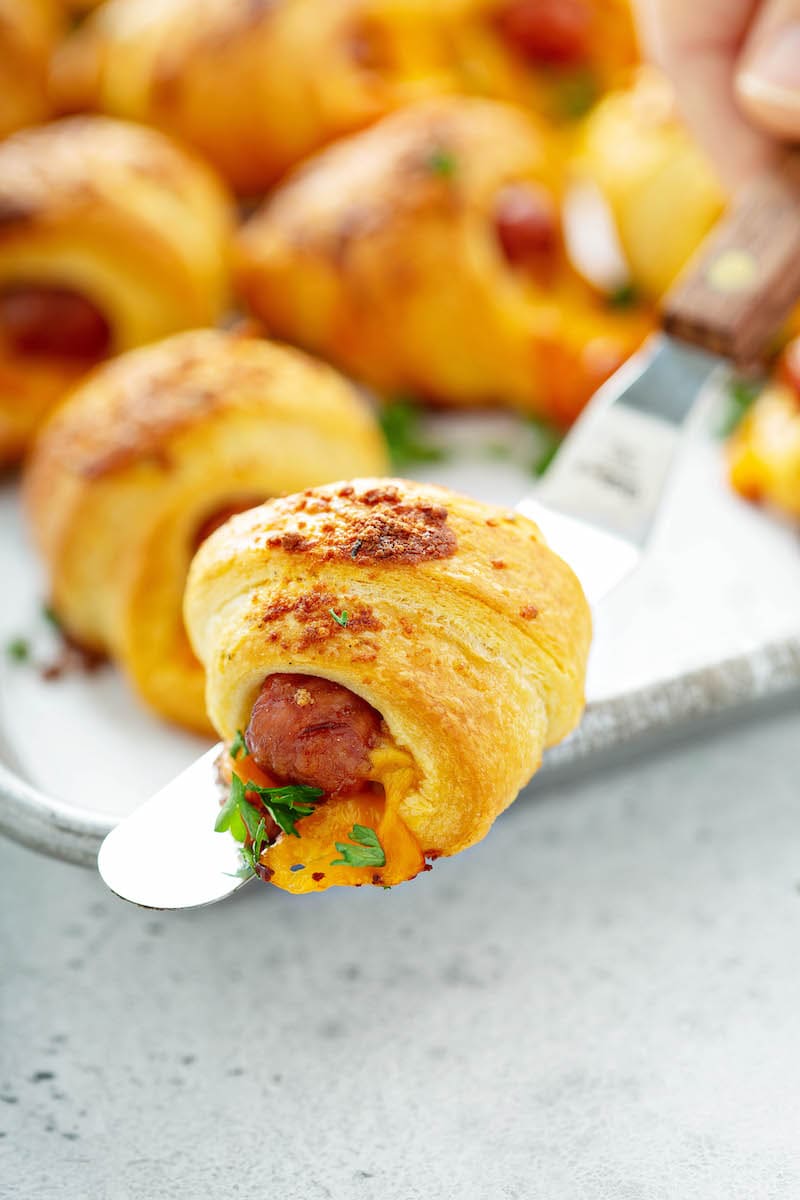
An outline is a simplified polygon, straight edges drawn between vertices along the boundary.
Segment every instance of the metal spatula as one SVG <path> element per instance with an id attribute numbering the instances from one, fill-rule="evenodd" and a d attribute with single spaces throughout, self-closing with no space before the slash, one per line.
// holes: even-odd
<path id="1" fill-rule="evenodd" d="M 729 359 L 751 364 L 800 294 L 800 194 L 787 175 L 758 180 L 714 232 L 664 305 L 664 329 L 600 389 L 560 449 L 543 484 L 517 508 L 539 524 L 553 548 L 575 569 L 593 606 L 635 566 L 647 544 L 688 417 L 706 380 Z M 177 909 L 212 903 L 228 896 L 249 881 L 238 876 L 240 849 L 229 833 L 214 833 L 220 798 L 214 763 L 223 747 L 217 745 L 122 822 L 105 838 L 98 856 L 99 872 L 109 888 L 124 899 L 150 908 Z"/>

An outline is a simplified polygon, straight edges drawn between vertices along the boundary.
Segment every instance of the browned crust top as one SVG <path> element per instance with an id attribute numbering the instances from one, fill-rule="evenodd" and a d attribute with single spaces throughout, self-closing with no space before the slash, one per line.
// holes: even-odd
<path id="1" fill-rule="evenodd" d="M 170 467 L 168 438 L 209 417 L 228 403 L 228 397 L 246 386 L 268 387 L 272 379 L 272 361 L 252 360 L 236 353 L 237 345 L 249 339 L 217 330 L 178 335 L 158 346 L 137 350 L 101 368 L 85 386 L 80 398 L 61 410 L 44 436 L 50 451 L 75 475 L 95 480 L 141 462 L 150 462 L 166 470 Z"/>
<path id="2" fill-rule="evenodd" d="M 299 554 L 307 554 L 324 561 L 350 560 L 356 565 L 370 565 L 379 562 L 413 564 L 452 556 L 457 550 L 457 536 L 448 522 L 448 509 L 412 493 L 405 497 L 393 483 L 360 491 L 347 484 L 330 491 L 311 489 L 276 503 L 281 515 L 291 519 L 286 523 L 292 526 L 281 532 L 268 533 L 265 540 L 266 547 Z M 313 522 L 304 520 L 303 513 L 315 518 Z M 330 514 L 331 520 L 318 519 L 326 513 Z"/>

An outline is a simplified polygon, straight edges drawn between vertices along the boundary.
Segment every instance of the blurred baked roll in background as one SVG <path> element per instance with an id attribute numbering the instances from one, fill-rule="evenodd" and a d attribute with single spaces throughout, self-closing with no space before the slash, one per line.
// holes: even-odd
<path id="1" fill-rule="evenodd" d="M 44 414 L 90 366 L 109 356 L 185 328 L 215 322 L 227 305 L 232 217 L 228 195 L 211 171 L 157 131 L 101 117 L 76 117 L 18 132 L 0 145 L 0 462 L 18 457 Z"/>
<path id="2" fill-rule="evenodd" d="M 735 489 L 748 500 L 769 505 L 796 519 L 800 519 L 800 337 L 795 337 L 784 350 L 775 377 L 757 398 L 736 429 L 727 446 L 730 479 Z"/>
<path id="3" fill-rule="evenodd" d="M 190 728 L 207 731 L 202 670 L 192 654 L 183 629 L 180 603 L 191 555 L 209 531 L 233 512 L 267 498 L 349 473 L 380 472 L 386 468 L 383 443 L 371 413 L 353 388 L 331 369 L 295 351 L 253 338 L 215 330 L 192 331 L 125 355 L 97 369 L 54 414 L 36 443 L 23 484 L 32 528 L 48 572 L 52 606 L 67 635 L 86 648 L 117 658 L 142 698 L 163 715 Z"/>
<path id="4" fill-rule="evenodd" d="M 624 78 L 627 68 L 637 61 L 639 53 L 629 0 L 441 0 L 450 9 L 451 29 L 449 40 L 462 88 L 516 103 L 558 122 L 568 121 L 584 114 L 604 91 Z"/>
<path id="5" fill-rule="evenodd" d="M 393 885 L 416 875 L 430 858 L 454 854 L 481 839 L 539 766 L 544 748 L 564 738 L 580 719 L 591 619 L 580 585 L 566 564 L 549 549 L 535 525 L 517 513 L 466 498 L 439 487 L 396 480 L 360 479 L 278 499 L 234 518 L 205 542 L 192 564 L 185 600 L 186 625 L 195 651 L 206 667 L 208 711 L 216 731 L 229 743 L 244 732 L 247 756 L 243 763 L 234 748 L 233 769 L 245 783 L 295 785 L 319 789 L 313 813 L 297 820 L 298 839 L 270 823 L 258 873 L 290 892 L 307 892 L 341 884 Z M 368 865 L 358 865 L 358 847 L 342 850 L 361 826 L 377 841 Z"/>
<path id="6" fill-rule="evenodd" d="M 654 67 L 642 67 L 629 87 L 615 91 L 604 98 L 584 122 L 577 140 L 572 168 L 576 177 L 595 186 L 609 210 L 635 287 L 652 299 L 661 298 L 722 213 L 726 198 L 711 166 L 678 117 L 671 85 Z"/>
<path id="7" fill-rule="evenodd" d="M 293 164 L 313 150 L 421 94 L 453 84 L 439 18 L 426 0 L 108 0 L 63 46 L 54 61 L 53 88 L 62 109 L 94 108 L 161 127 L 195 147 L 242 193 L 261 191 Z"/>
<path id="8" fill-rule="evenodd" d="M 63 31 L 63 15 L 58 0 L 0 0 L 0 139 L 17 129 L 46 119 L 50 111 L 48 88 L 48 68 L 50 57 Z"/>
<path id="9" fill-rule="evenodd" d="M 274 333 L 322 354 L 383 393 L 401 392 L 444 405 L 506 404 L 569 424 L 601 381 L 625 359 L 642 337 L 648 322 L 639 313 L 616 313 L 584 283 L 567 261 L 560 230 L 561 162 L 544 131 L 519 109 L 487 100 L 442 96 L 411 106 L 316 156 L 289 178 L 244 227 L 239 237 L 235 272 L 241 297 Z"/>

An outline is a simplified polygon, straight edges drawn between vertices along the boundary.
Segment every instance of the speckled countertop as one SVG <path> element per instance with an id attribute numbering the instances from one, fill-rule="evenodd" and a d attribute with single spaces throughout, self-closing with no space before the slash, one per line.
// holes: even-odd
<path id="1" fill-rule="evenodd" d="M 228 904 L 185 914 L 159 915 L 130 908 L 107 893 L 94 875 L 1 843 L 2 931 L 0 1110 L 0 1194 L 30 1200 L 200 1200 L 204 1198 L 475 1200 L 798 1200 L 800 1186 L 800 713 L 788 710 L 583 780 L 540 787 L 507 814 L 482 846 L 389 894 L 365 889 L 294 900 L 254 885 Z"/>

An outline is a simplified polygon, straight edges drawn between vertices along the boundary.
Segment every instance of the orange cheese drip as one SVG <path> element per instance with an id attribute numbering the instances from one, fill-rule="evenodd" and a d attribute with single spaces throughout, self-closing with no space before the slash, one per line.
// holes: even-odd
<path id="1" fill-rule="evenodd" d="M 409 880 L 425 869 L 425 858 L 415 839 L 381 789 L 367 788 L 351 795 L 337 797 L 319 804 L 314 813 L 297 821 L 298 838 L 283 833 L 273 845 L 264 848 L 259 861 L 273 872 L 269 882 L 283 890 L 296 894 L 323 891 L 333 886 L 353 886 L 367 884 L 390 886 Z M 334 843 L 350 843 L 349 833 L 356 823 L 375 830 L 386 857 L 385 866 L 352 867 L 348 865 L 332 865 L 333 861 L 343 857 Z M 233 769 L 245 784 L 250 781 L 266 787 L 279 786 L 246 755 L 233 763 Z"/>

